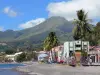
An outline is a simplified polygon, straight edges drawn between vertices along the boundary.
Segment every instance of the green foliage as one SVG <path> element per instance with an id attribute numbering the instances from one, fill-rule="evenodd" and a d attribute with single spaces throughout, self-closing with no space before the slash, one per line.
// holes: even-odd
<path id="1" fill-rule="evenodd" d="M 37 53 L 30 51 L 28 52 L 26 52 L 21 54 L 17 56 L 16 61 L 18 62 L 29 61 L 33 60 L 37 60 Z"/>
<path id="2" fill-rule="evenodd" d="M 73 29 L 73 37 L 75 40 L 79 40 L 80 38 L 80 33 L 79 31 L 78 33 L 79 29 L 77 26 Z"/>
<path id="3" fill-rule="evenodd" d="M 23 54 L 18 55 L 16 59 L 17 62 L 21 62 L 26 61 L 26 53 L 21 53 Z"/>
<path id="4" fill-rule="evenodd" d="M 100 40 L 99 42 L 100 38 L 100 22 L 98 22 L 96 26 L 94 28 L 94 38 L 97 42 L 99 45 Z"/>
<path id="5" fill-rule="evenodd" d="M 28 58 L 26 60 L 28 61 L 33 60 L 37 60 L 37 53 L 35 52 L 28 52 L 26 56 Z"/>
<path id="6" fill-rule="evenodd" d="M 2 51 L 6 51 L 7 49 L 11 49 L 7 46 L 0 45 L 0 53 Z"/>
<path id="7" fill-rule="evenodd" d="M 12 49 L 9 49 L 4 52 L 7 54 L 12 54 L 16 53 L 16 51 Z"/>
<path id="8" fill-rule="evenodd" d="M 55 32 L 50 32 L 48 36 L 44 41 L 44 49 L 47 50 L 51 50 L 51 48 L 52 48 L 59 45 L 59 42 Z"/>
<path id="9" fill-rule="evenodd" d="M 82 56 L 87 57 L 88 53 L 83 50 L 82 51 Z"/>
<path id="10" fill-rule="evenodd" d="M 74 36 L 73 37 L 76 41 L 76 39 L 79 40 L 77 39 L 86 40 L 86 33 L 90 33 L 91 31 L 91 29 L 89 25 L 91 24 L 88 23 L 89 19 L 87 19 L 87 13 L 83 12 L 85 11 L 81 9 L 82 10 L 77 11 L 77 15 L 78 19 L 75 19 L 74 22 L 76 26 L 73 32 Z"/>
<path id="11" fill-rule="evenodd" d="M 97 26 L 94 26 L 91 33 L 85 33 L 87 34 L 86 39 L 87 40 L 91 43 L 89 44 L 93 46 L 100 45 L 100 23 L 99 22 L 95 25 Z"/>
<path id="12" fill-rule="evenodd" d="M 85 41 L 89 39 L 87 39 L 87 34 L 91 33 L 91 27 L 90 29 L 89 19 L 87 19 L 87 12 L 86 14 L 82 8 L 81 10 L 77 11 L 77 18 L 79 19 L 75 19 L 74 22 L 76 26 L 73 31 L 73 35 L 74 33 L 73 37 L 75 40 L 79 40 L 80 38 L 81 41 Z M 82 45 L 81 48 L 81 53 L 82 59 L 81 57 L 82 61 L 81 59 L 82 63 L 85 59 L 86 60 L 87 55 L 87 51 L 86 53 L 83 49 L 82 51 Z M 82 43 L 81 42 L 81 44 L 82 44 Z"/>

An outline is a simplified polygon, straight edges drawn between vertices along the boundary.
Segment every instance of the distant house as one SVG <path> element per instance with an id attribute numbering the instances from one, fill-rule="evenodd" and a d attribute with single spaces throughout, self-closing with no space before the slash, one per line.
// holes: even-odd
<path id="1" fill-rule="evenodd" d="M 23 53 L 24 52 L 20 52 L 10 55 L 6 55 L 6 59 L 7 58 L 10 60 L 15 61 L 17 56 Z"/>
<path id="2" fill-rule="evenodd" d="M 88 54 L 90 58 L 91 58 L 93 63 L 100 63 L 100 46 L 90 46 L 89 49 L 90 47 Z"/>
<path id="3" fill-rule="evenodd" d="M 43 61 L 48 60 L 48 53 L 45 51 L 44 51 L 35 52 L 38 54 L 38 61 Z"/>
<path id="4" fill-rule="evenodd" d="M 39 54 L 38 57 L 38 61 L 47 61 L 48 59 L 48 54 L 42 53 L 43 54 Z"/>
<path id="5" fill-rule="evenodd" d="M 52 49 L 49 53 L 50 59 L 51 61 L 58 62 L 63 62 L 62 53 L 63 55 L 63 50 L 64 46 L 62 45 L 58 46 L 57 46 L 53 48 Z"/>

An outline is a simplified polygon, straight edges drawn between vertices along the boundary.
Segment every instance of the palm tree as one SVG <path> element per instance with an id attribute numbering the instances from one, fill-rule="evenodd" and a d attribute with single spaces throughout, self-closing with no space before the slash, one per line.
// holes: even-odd
<path id="1" fill-rule="evenodd" d="M 51 55 L 52 53 L 52 51 L 51 49 L 54 47 L 59 45 L 59 42 L 55 32 L 50 32 L 48 36 L 44 41 L 44 50 L 49 51 L 50 51 L 51 50 Z M 54 50 L 54 55 L 52 57 L 54 62 L 58 61 L 56 59 L 56 52 Z"/>
<path id="2" fill-rule="evenodd" d="M 59 45 L 59 42 L 55 32 L 50 32 L 48 36 L 44 41 L 44 50 L 49 51 L 54 47 Z"/>
<path id="3" fill-rule="evenodd" d="M 74 29 L 75 29 L 74 34 L 77 33 L 76 37 L 78 35 L 79 35 L 78 38 L 78 39 L 85 40 L 86 38 L 86 33 L 90 33 L 91 31 L 91 29 L 88 22 L 91 20 L 87 19 L 87 12 L 86 14 L 82 8 L 81 10 L 77 11 L 77 18 L 79 19 L 74 19 L 74 24 L 75 22 L 76 26 Z"/>
<path id="4" fill-rule="evenodd" d="M 88 22 L 89 22 L 89 19 L 87 19 L 87 12 L 86 14 L 82 8 L 81 10 L 77 11 L 77 19 L 74 20 L 74 22 L 76 26 L 74 29 L 74 36 L 73 36 L 75 40 L 77 38 L 78 41 L 80 38 L 81 42 L 81 50 L 82 58 L 84 58 L 84 52 L 86 51 L 82 50 L 82 41 L 86 40 L 87 33 L 90 33 L 91 31 L 91 29 Z"/>
<path id="5" fill-rule="evenodd" d="M 74 26 L 73 32 L 73 36 L 74 40 L 79 40 L 80 38 L 80 31 L 79 33 L 80 29 L 77 25 L 75 28 Z"/>

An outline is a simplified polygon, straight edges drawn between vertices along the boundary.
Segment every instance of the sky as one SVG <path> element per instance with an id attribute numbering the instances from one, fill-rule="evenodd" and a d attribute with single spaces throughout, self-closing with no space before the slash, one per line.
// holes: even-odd
<path id="1" fill-rule="evenodd" d="M 80 9 L 84 9 L 87 13 L 88 11 L 88 18 L 92 19 L 93 20 L 92 23 L 95 24 L 100 20 L 100 0 L 0 0 L 0 31 L 4 31 L 9 29 L 18 30 L 27 28 L 36 26 L 37 25 L 45 21 L 48 17 L 55 16 L 60 16 L 66 18 L 68 20 L 74 20 L 72 19 L 76 18 L 76 11 Z"/>

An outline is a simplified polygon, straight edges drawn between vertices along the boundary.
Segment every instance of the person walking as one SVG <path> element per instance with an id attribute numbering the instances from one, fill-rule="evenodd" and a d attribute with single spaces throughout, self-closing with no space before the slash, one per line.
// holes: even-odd
<path id="1" fill-rule="evenodd" d="M 92 64 L 92 60 L 93 59 L 89 58 L 90 67 Z"/>

